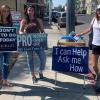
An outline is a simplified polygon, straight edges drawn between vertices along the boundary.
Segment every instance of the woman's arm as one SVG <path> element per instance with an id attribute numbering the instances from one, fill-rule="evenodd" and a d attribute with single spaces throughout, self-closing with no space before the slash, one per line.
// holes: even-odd
<path id="1" fill-rule="evenodd" d="M 92 31 L 92 28 L 91 27 L 87 29 L 80 34 L 83 35 L 87 34 Z"/>
<path id="2" fill-rule="evenodd" d="M 39 19 L 37 19 L 39 24 L 39 29 L 42 34 L 44 31 L 44 27 L 42 19 L 37 18 Z"/>
<path id="3" fill-rule="evenodd" d="M 95 17 L 94 17 L 91 22 L 91 24 L 89 28 L 84 31 L 80 34 L 76 34 L 76 36 L 81 36 L 86 34 L 92 31 L 94 20 L 95 22 Z"/>
<path id="4" fill-rule="evenodd" d="M 20 25 L 19 34 L 21 34 L 25 33 L 25 29 L 26 23 L 27 23 L 25 19 L 22 19 L 21 23 L 20 21 Z"/>
<path id="5" fill-rule="evenodd" d="M 89 28 L 82 32 L 83 33 L 77 34 L 75 35 L 77 36 L 82 36 L 86 34 L 87 34 L 92 31 L 92 27 L 89 27 Z"/>

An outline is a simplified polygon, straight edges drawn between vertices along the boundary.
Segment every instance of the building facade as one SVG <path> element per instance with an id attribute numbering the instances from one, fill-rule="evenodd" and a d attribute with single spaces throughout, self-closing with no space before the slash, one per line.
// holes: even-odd
<path id="1" fill-rule="evenodd" d="M 26 9 L 27 5 L 33 5 L 35 8 L 36 16 L 40 18 L 43 18 L 44 14 L 45 6 L 46 8 L 45 1 L 43 0 L 26 0 L 24 3 L 24 9 Z"/>
<path id="2" fill-rule="evenodd" d="M 76 0 L 76 12 L 79 12 L 84 10 L 84 12 L 85 10 L 87 14 L 91 14 L 94 13 L 96 8 L 99 3 L 100 5 L 100 0 Z"/>
<path id="3" fill-rule="evenodd" d="M 34 6 L 37 13 L 38 18 L 39 17 L 43 17 L 44 10 L 46 6 L 45 4 L 45 0 L 0 0 L 0 6 L 4 4 L 8 5 L 10 7 L 12 11 L 16 11 L 15 10 L 22 12 L 20 13 L 24 13 L 24 10 L 26 6 L 31 4 L 32 5 Z"/>
<path id="4" fill-rule="evenodd" d="M 95 9 L 98 7 L 96 6 L 100 4 L 100 0 L 86 0 L 87 13 L 87 14 L 91 14 L 95 12 Z"/>

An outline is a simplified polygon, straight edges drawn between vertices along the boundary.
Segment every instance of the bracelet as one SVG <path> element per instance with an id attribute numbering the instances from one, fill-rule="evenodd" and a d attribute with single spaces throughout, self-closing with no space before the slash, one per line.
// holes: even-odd
<path id="1" fill-rule="evenodd" d="M 80 36 L 83 36 L 83 33 L 81 33 Z"/>

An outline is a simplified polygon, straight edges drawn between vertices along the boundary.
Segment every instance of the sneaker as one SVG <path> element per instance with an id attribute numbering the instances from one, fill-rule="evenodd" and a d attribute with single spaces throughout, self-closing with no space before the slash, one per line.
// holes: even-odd
<path id="1" fill-rule="evenodd" d="M 40 79 L 44 79 L 43 74 L 44 73 L 39 73 L 39 75 Z"/>

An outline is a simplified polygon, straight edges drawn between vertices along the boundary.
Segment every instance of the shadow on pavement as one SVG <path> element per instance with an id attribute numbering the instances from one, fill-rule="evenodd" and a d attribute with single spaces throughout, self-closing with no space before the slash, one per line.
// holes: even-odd
<path id="1" fill-rule="evenodd" d="M 74 77 L 79 79 L 83 79 L 84 77 L 84 75 L 82 74 L 70 72 L 58 72 L 60 73 Z"/>
<path id="2" fill-rule="evenodd" d="M 76 26 L 79 25 L 86 24 L 82 22 L 78 22 L 75 24 Z"/>
<path id="3" fill-rule="evenodd" d="M 89 88 L 90 85 L 88 85 L 87 84 L 86 89 L 81 88 L 84 86 L 81 84 L 77 84 L 69 82 L 63 82 L 57 81 L 57 86 L 56 86 L 52 88 L 46 86 L 46 87 L 43 85 L 38 86 L 34 86 L 22 84 L 15 84 L 17 83 L 13 84 L 17 87 L 20 87 L 28 89 L 29 90 L 17 92 L 15 91 L 0 91 L 2 95 L 3 94 L 7 94 L 19 96 L 40 96 L 41 98 L 41 100 L 45 100 L 45 97 L 50 97 L 50 98 L 46 100 L 53 100 L 55 98 L 69 98 L 67 97 L 72 98 L 69 100 L 81 100 L 78 98 L 82 98 L 82 100 L 90 100 L 86 97 L 84 96 L 86 95 L 90 95 L 88 96 L 92 95 L 92 96 L 94 95 Z M 54 84 L 55 80 L 46 78 L 43 80 Z M 68 99 L 63 99 L 65 100 L 66 100 Z M 62 99 L 58 99 L 61 100 L 62 100 Z"/>

